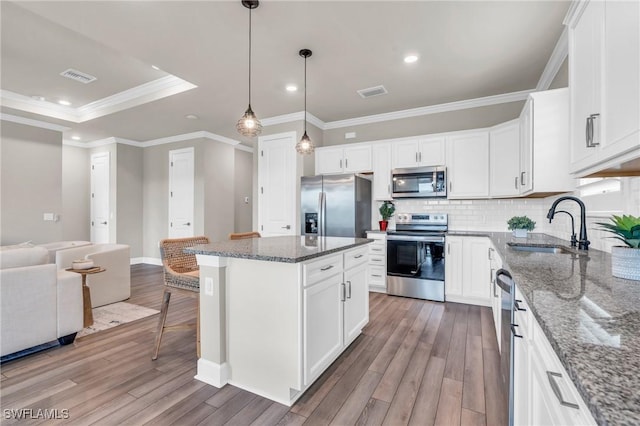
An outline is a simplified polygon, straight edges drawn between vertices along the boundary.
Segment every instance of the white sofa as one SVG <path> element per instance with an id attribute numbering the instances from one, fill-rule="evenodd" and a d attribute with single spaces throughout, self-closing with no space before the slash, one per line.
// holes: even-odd
<path id="1" fill-rule="evenodd" d="M 83 300 L 80 274 L 61 270 L 54 264 L 49 263 L 49 253 L 45 248 L 22 245 L 0 248 L 0 351 L 2 356 L 56 340 L 63 344 L 72 343 L 77 332 L 83 329 Z"/>
<path id="2" fill-rule="evenodd" d="M 131 293 L 130 276 L 130 246 L 121 244 L 92 244 L 79 247 L 57 250 L 55 260 L 56 264 L 59 269 L 71 268 L 73 260 L 86 259 L 93 259 L 94 265 L 103 267 L 107 270 L 102 273 L 87 275 L 87 284 L 90 289 L 92 308 L 125 300 L 129 298 Z"/>
<path id="3" fill-rule="evenodd" d="M 42 244 L 37 245 L 40 247 L 43 247 L 47 249 L 49 253 L 49 263 L 56 263 L 56 255 L 59 250 L 63 250 L 80 247 L 92 245 L 93 243 L 89 241 L 76 240 L 74 241 L 61 241 Z"/>

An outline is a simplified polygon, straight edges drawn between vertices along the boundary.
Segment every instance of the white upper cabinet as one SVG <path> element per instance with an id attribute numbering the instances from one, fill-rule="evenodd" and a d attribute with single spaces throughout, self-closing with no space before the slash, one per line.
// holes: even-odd
<path id="1" fill-rule="evenodd" d="M 573 191 L 575 187 L 575 180 L 573 175 L 568 171 L 567 166 L 570 160 L 570 149 L 567 143 L 569 139 L 569 92 L 567 88 L 538 92 L 530 94 L 520 117 L 520 172 L 519 181 L 521 194 L 526 195 L 532 193 L 556 193 Z"/>
<path id="2" fill-rule="evenodd" d="M 382 143 L 372 145 L 373 179 L 373 200 L 391 200 L 391 145 L 388 143 Z"/>
<path id="3" fill-rule="evenodd" d="M 427 137 L 416 139 L 410 139 L 393 142 L 393 168 L 427 167 L 428 166 L 441 166 L 445 164 L 445 136 L 435 136 L 433 137 Z"/>
<path id="4" fill-rule="evenodd" d="M 589 1 L 578 3 L 566 21 L 569 28 L 569 85 L 571 89 L 571 171 L 580 176 L 585 176 L 640 157 L 640 3 L 636 1 Z"/>
<path id="5" fill-rule="evenodd" d="M 344 145 L 332 147 L 325 147 L 317 148 L 315 152 L 315 166 L 316 174 L 330 174 L 347 173 L 368 172 L 372 172 L 372 152 L 370 144 L 355 144 L 351 145 Z"/>
<path id="6" fill-rule="evenodd" d="M 514 120 L 492 128 L 489 133 L 490 145 L 490 193 L 491 197 L 511 197 L 518 196 L 520 192 L 520 124 L 518 120 Z"/>
<path id="7" fill-rule="evenodd" d="M 446 143 L 447 151 L 446 156 L 447 160 L 448 188 L 448 198 L 488 198 L 489 194 L 489 130 L 475 130 L 461 133 L 457 133 L 447 137 Z"/>

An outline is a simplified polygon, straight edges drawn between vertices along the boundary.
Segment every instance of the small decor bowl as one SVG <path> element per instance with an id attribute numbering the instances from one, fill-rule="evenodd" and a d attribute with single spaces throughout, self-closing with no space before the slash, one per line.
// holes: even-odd
<path id="1" fill-rule="evenodd" d="M 88 269 L 93 268 L 94 264 L 93 260 L 87 259 L 82 259 L 78 260 L 74 260 L 72 263 L 72 268 L 75 269 Z"/>

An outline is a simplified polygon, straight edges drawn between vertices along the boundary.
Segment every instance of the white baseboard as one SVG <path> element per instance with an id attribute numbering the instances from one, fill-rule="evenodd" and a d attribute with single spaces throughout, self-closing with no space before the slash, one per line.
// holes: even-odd
<path id="1" fill-rule="evenodd" d="M 197 374 L 194 378 L 218 388 L 221 388 L 229 382 L 230 370 L 228 363 L 219 364 L 202 358 L 199 358 L 197 362 Z"/>
<path id="2" fill-rule="evenodd" d="M 137 258 L 132 258 L 130 259 L 130 263 L 131 265 L 140 264 L 148 264 L 162 266 L 162 262 L 160 258 L 142 257 L 135 257 Z"/>

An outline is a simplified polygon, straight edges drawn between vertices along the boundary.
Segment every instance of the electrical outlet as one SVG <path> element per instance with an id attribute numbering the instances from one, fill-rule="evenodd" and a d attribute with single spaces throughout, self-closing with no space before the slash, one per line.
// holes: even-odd
<path id="1" fill-rule="evenodd" d="M 205 295 L 209 296 L 213 296 L 213 279 L 209 277 L 206 277 L 205 280 Z"/>

